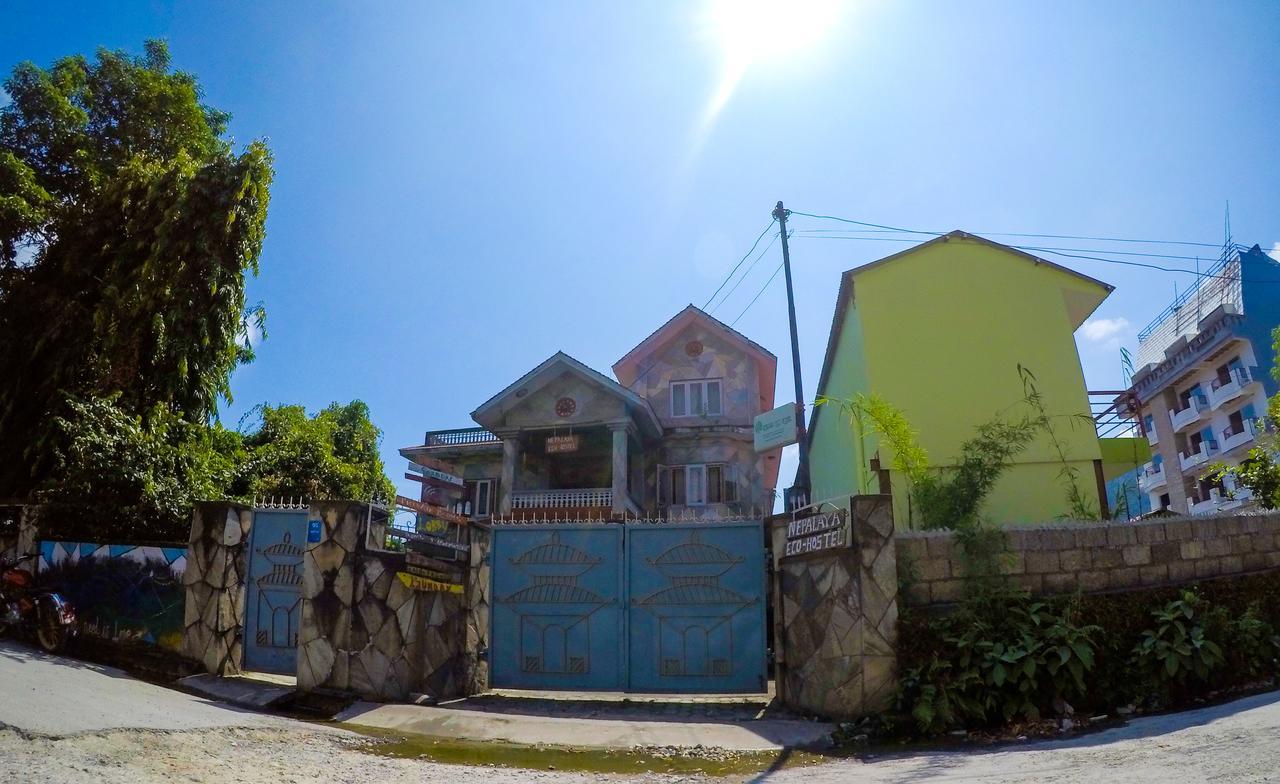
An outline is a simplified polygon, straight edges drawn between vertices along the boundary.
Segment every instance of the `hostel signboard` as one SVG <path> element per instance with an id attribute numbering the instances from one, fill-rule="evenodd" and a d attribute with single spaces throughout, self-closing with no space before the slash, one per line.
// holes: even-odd
<path id="1" fill-rule="evenodd" d="M 754 450 L 759 452 L 798 443 L 796 407 L 794 402 L 788 403 L 756 416 L 753 422 Z"/>
<path id="2" fill-rule="evenodd" d="M 851 543 L 848 509 L 835 509 L 827 512 L 815 512 L 809 515 L 792 519 L 787 526 L 785 549 L 781 557 L 786 558 L 811 554 L 831 550 L 849 547 Z"/>

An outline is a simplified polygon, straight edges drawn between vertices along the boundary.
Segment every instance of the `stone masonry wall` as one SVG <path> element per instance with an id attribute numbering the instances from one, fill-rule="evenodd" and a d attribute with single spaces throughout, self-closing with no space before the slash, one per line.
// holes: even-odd
<path id="1" fill-rule="evenodd" d="M 775 621 L 781 640 L 780 696 L 787 706 L 831 718 L 852 718 L 877 712 L 886 708 L 896 685 L 897 565 L 894 548 L 892 506 L 890 496 L 861 496 L 851 499 L 851 547 L 778 560 L 775 566 L 780 584 L 780 606 L 775 603 Z M 782 553 L 788 515 L 773 525 L 774 554 Z"/>
<path id="2" fill-rule="evenodd" d="M 489 660 L 488 656 L 491 604 L 490 594 L 491 578 L 490 552 L 492 543 L 492 533 L 486 526 L 472 525 L 471 530 L 471 555 L 466 592 L 466 604 L 463 676 L 466 695 L 485 692 L 489 687 Z"/>
<path id="3" fill-rule="evenodd" d="M 465 594 L 411 590 L 396 575 L 405 569 L 405 555 L 367 547 L 365 531 L 369 516 L 366 504 L 350 502 L 318 502 L 311 505 L 310 518 L 322 520 L 321 542 L 308 544 L 304 565 L 302 622 L 299 637 L 298 687 L 305 691 L 321 689 L 353 692 L 368 700 L 400 701 L 417 692 L 444 699 L 463 695 L 467 680 L 464 652 Z M 383 539 L 375 533 L 373 542 Z"/>
<path id="4" fill-rule="evenodd" d="M 1006 528 L 1008 552 L 1001 556 L 1001 569 L 1017 584 L 1035 595 L 1116 591 L 1186 583 L 1201 579 L 1280 569 L 1280 512 L 1262 515 L 1180 518 L 1155 518 L 1137 522 L 1068 524 Z M 964 563 L 952 533 L 944 531 L 912 531 L 895 534 L 899 571 L 913 575 L 905 600 L 911 604 L 945 604 L 957 601 L 962 594 Z"/>
<path id="5" fill-rule="evenodd" d="M 246 507 L 227 502 L 200 502 L 195 506 L 183 580 L 185 599 L 182 653 L 201 662 L 207 672 L 219 675 L 233 675 L 242 672 L 245 593 L 249 533 L 253 518 L 252 511 Z"/>

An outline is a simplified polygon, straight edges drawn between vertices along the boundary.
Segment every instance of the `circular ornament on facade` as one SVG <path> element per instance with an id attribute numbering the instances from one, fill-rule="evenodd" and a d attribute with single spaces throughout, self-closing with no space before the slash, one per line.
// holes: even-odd
<path id="1" fill-rule="evenodd" d="M 704 347 L 701 341 L 697 340 L 692 340 L 685 344 L 685 353 L 690 357 L 698 357 L 703 353 Z"/>
<path id="2" fill-rule="evenodd" d="M 558 416 L 563 417 L 568 417 L 572 415 L 576 412 L 577 405 L 575 400 L 570 397 L 563 397 L 558 399 L 555 405 L 555 411 Z"/>

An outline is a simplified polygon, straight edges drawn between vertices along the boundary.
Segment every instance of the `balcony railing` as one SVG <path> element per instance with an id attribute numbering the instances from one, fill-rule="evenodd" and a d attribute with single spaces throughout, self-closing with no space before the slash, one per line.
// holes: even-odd
<path id="1" fill-rule="evenodd" d="M 1198 516 L 1212 514 L 1219 511 L 1219 498 L 1215 490 L 1208 499 L 1201 501 L 1196 501 L 1192 498 L 1189 507 L 1190 514 Z"/>
<path id="2" fill-rule="evenodd" d="M 1244 505 L 1253 499 L 1253 491 L 1247 488 L 1241 487 L 1231 491 L 1230 497 L 1223 497 L 1218 505 L 1219 511 L 1228 511 Z"/>
<path id="3" fill-rule="evenodd" d="M 1213 379 L 1209 394 L 1209 401 L 1212 408 L 1216 410 L 1224 404 L 1242 395 L 1246 387 L 1257 379 L 1256 369 L 1241 367 L 1232 369 L 1229 373 L 1229 378 L 1224 382 L 1220 379 Z"/>
<path id="4" fill-rule="evenodd" d="M 1250 443 L 1254 441 L 1255 437 L 1254 428 L 1251 422 L 1246 422 L 1238 428 L 1230 427 L 1224 430 L 1222 434 L 1222 448 L 1224 452 L 1228 452 L 1232 450 Z"/>
<path id="5" fill-rule="evenodd" d="M 1205 463 L 1209 460 L 1209 458 L 1219 452 L 1219 444 L 1215 441 L 1202 441 L 1197 451 L 1190 454 L 1179 453 L 1181 468 L 1185 471 Z"/>
<path id="6" fill-rule="evenodd" d="M 1208 400 L 1201 395 L 1191 396 L 1187 407 L 1178 411 L 1170 410 L 1169 415 L 1173 429 L 1177 431 L 1197 421 L 1203 413 L 1209 410 Z"/>
<path id="7" fill-rule="evenodd" d="M 1162 464 L 1156 465 L 1149 463 L 1144 466 L 1144 469 L 1138 480 L 1140 489 L 1144 492 L 1149 492 L 1158 487 L 1166 483 L 1166 475 Z"/>
<path id="8" fill-rule="evenodd" d="M 427 432 L 425 445 L 431 447 L 500 444 L 501 440 L 494 434 L 484 428 L 474 427 Z"/>
<path id="9" fill-rule="evenodd" d="M 588 489 L 566 489 L 556 490 L 522 491 L 512 493 L 512 509 L 583 508 L 612 508 L 613 493 L 611 488 L 590 488 Z"/>

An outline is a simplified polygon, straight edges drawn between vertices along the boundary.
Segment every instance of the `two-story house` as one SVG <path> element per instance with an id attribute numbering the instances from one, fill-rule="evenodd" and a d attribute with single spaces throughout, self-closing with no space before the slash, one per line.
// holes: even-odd
<path id="1" fill-rule="evenodd" d="M 478 521 L 494 517 L 605 520 L 663 516 L 708 519 L 769 512 L 778 474 L 780 449 L 758 454 L 753 449 L 753 417 L 773 407 L 776 356 L 691 304 L 617 361 L 611 378 L 559 351 L 480 405 L 471 415 L 477 427 L 426 432 L 424 443 L 400 450 L 413 467 L 439 460 L 454 466 L 466 481 L 466 495 L 458 510 Z M 423 500 L 431 489 L 424 483 Z"/>

